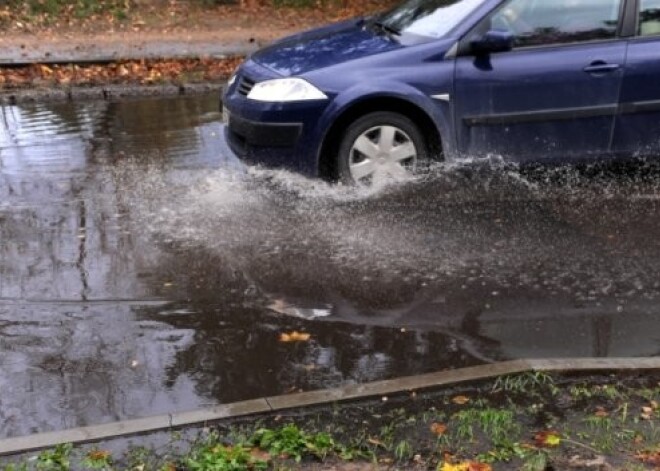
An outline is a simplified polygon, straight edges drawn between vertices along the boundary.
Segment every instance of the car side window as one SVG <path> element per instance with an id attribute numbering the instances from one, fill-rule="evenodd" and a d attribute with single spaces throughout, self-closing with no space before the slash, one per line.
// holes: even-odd
<path id="1" fill-rule="evenodd" d="M 660 0 L 640 0 L 639 26 L 638 31 L 638 35 L 645 36 L 660 35 Z"/>
<path id="2" fill-rule="evenodd" d="M 487 17 L 484 24 L 477 27 L 477 31 L 492 29 L 507 31 L 515 35 L 514 47 L 521 47 L 558 44 L 610 39 L 616 37 L 620 14 L 621 0 L 509 0 Z M 645 0 L 658 2 L 660 0 Z"/>

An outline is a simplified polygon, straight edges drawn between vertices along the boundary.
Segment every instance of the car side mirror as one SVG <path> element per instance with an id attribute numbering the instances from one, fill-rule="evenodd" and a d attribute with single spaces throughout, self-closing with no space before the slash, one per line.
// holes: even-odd
<path id="1" fill-rule="evenodd" d="M 514 35 L 508 31 L 496 30 L 490 30 L 481 36 L 470 41 L 470 49 L 473 54 L 479 55 L 492 53 L 509 51 L 513 49 L 514 41 Z"/>

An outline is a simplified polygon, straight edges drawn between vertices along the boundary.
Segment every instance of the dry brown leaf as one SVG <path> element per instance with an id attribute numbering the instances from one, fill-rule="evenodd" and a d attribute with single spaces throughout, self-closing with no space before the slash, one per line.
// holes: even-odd
<path id="1" fill-rule="evenodd" d="M 258 460 L 269 462 L 270 462 L 272 458 L 271 454 L 266 451 L 259 448 L 254 448 L 250 450 L 250 455 L 254 458 Z"/>
<path id="2" fill-rule="evenodd" d="M 106 450 L 92 450 L 88 452 L 87 457 L 91 460 L 97 461 L 102 460 L 107 460 L 111 456 L 111 452 Z"/>
<path id="3" fill-rule="evenodd" d="M 653 408 L 646 406 L 645 406 L 641 408 L 642 410 L 640 417 L 645 420 L 651 420 L 653 412 Z"/>
<path id="4" fill-rule="evenodd" d="M 376 438 L 371 438 L 371 437 L 367 439 L 367 442 L 373 445 L 379 446 L 385 448 L 386 448 L 385 444 L 380 440 Z"/>
<path id="5" fill-rule="evenodd" d="M 470 400 L 468 397 L 461 395 L 459 395 L 452 398 L 452 401 L 454 404 L 461 405 L 467 404 Z"/>
<path id="6" fill-rule="evenodd" d="M 534 440 L 537 447 L 555 447 L 561 444 L 561 436 L 559 432 L 552 430 L 548 430 L 539 432 L 534 435 Z"/>
<path id="7" fill-rule="evenodd" d="M 650 464 L 656 466 L 660 466 L 660 451 L 654 451 L 650 452 L 648 451 L 646 452 L 641 452 L 635 455 L 636 459 L 646 464 Z"/>
<path id="8" fill-rule="evenodd" d="M 432 423 L 430 428 L 432 433 L 437 436 L 441 436 L 445 434 L 447 430 L 447 426 L 445 424 L 439 423 L 433 422 L 435 423 Z"/>
<path id="9" fill-rule="evenodd" d="M 288 343 L 293 342 L 303 342 L 307 341 L 311 338 L 311 334 L 295 331 L 288 333 L 281 333 L 279 338 L 280 342 Z"/>
<path id="10" fill-rule="evenodd" d="M 490 465 L 485 463 L 470 461 L 465 461 L 458 463 L 454 464 L 449 462 L 444 462 L 442 466 L 437 469 L 440 471 L 493 471 Z"/>
<path id="11" fill-rule="evenodd" d="M 594 416 L 602 418 L 610 416 L 609 415 L 609 413 L 602 407 L 597 407 L 597 409 L 595 413 L 594 412 Z"/>

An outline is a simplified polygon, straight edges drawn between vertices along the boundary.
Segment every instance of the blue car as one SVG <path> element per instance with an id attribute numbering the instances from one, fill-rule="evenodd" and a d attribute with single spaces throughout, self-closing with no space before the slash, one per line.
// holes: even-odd
<path id="1" fill-rule="evenodd" d="M 288 169 L 341 182 L 368 185 L 381 178 L 412 174 L 428 161 L 496 156 L 518 163 L 586 160 L 660 154 L 660 0 L 410 0 L 380 15 L 347 21 L 285 38 L 251 55 L 235 73 L 224 95 L 227 141 L 233 152 L 247 162 Z"/>

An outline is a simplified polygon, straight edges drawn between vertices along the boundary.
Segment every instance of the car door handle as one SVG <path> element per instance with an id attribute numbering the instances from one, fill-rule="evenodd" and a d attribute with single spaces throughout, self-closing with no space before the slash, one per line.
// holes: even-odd
<path id="1" fill-rule="evenodd" d="M 584 72 L 592 74 L 599 74 L 611 72 L 618 70 L 621 66 L 618 64 L 610 64 L 602 62 L 595 62 L 590 65 L 584 68 Z"/>

